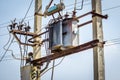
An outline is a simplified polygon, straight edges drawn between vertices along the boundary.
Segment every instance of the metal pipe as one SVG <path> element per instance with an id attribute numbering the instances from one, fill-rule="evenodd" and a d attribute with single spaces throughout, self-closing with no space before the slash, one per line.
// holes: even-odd
<path id="1" fill-rule="evenodd" d="M 86 43 L 73 48 L 66 50 L 58 52 L 55 53 L 41 58 L 39 58 L 30 62 L 35 65 L 42 65 L 43 63 L 49 61 L 47 60 L 49 56 L 50 61 L 51 60 L 52 60 L 65 56 L 69 55 L 82 51 L 92 48 L 98 45 L 99 41 L 100 40 L 93 40 L 91 41 Z"/>
<path id="2" fill-rule="evenodd" d="M 48 32 L 48 30 L 46 31 L 41 33 L 32 37 L 33 38 L 28 39 L 29 42 L 34 43 L 36 41 L 31 41 L 31 40 L 44 34 Z"/>
<path id="3" fill-rule="evenodd" d="M 88 24 L 93 22 L 92 21 L 91 19 L 90 21 L 88 21 L 79 25 L 78 24 L 78 28 Z"/>
<path id="4" fill-rule="evenodd" d="M 94 11 L 91 11 L 89 12 L 77 17 L 77 19 L 81 18 L 88 15 L 92 13 Z"/>

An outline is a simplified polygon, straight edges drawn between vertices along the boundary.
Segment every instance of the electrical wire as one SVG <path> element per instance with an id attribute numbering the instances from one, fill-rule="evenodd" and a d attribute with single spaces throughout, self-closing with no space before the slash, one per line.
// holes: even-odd
<path id="1" fill-rule="evenodd" d="M 120 44 L 120 42 L 116 42 L 116 43 L 105 44 L 105 46 L 109 46 L 113 45 Z"/>
<path id="2" fill-rule="evenodd" d="M 24 49 L 23 58 L 26 57 L 27 57 L 28 47 L 29 46 L 24 45 Z M 25 35 L 25 44 L 27 44 L 28 43 L 27 38 L 28 35 Z M 26 33 L 27 33 L 27 32 L 26 31 Z M 27 48 L 27 49 L 26 50 L 26 48 Z"/>
<path id="3" fill-rule="evenodd" d="M 8 51 L 10 51 L 13 59 L 17 60 L 21 60 L 21 57 L 20 58 L 16 57 L 14 53 L 12 52 L 14 51 L 9 49 Z M 22 60 L 26 60 L 26 58 L 22 59 Z M 13 41 L 16 42 L 18 41 Z"/>
<path id="4" fill-rule="evenodd" d="M 101 10 L 103 11 L 114 10 L 112 9 L 120 8 L 120 5 L 116 5 L 118 6 L 115 6 L 108 8 Z"/>
<path id="5" fill-rule="evenodd" d="M 10 33 L 9 32 L 9 37 L 8 41 L 3 47 L 3 48 L 5 51 L 0 60 L 0 63 L 2 61 L 5 56 L 7 52 L 7 51 L 11 45 L 14 39 L 13 37 L 12 41 L 11 38 L 12 38 Z M 6 49 L 5 47 L 9 44 L 8 48 Z M 11 41 L 11 43 L 9 45 L 10 39 Z M 9 28 L 7 27 L 8 32 L 9 30 Z"/>
<path id="6" fill-rule="evenodd" d="M 28 21 L 33 20 L 35 19 L 30 17 L 34 17 L 34 15 L 29 16 L 25 17 L 29 19 L 27 19 L 23 21 Z M 8 23 L 6 21 L 6 24 L 5 23 L 1 23 L 0 26 L 0 28 L 6 28 L 8 26 L 2 26 L 2 25 L 7 25 Z M 18 19 L 15 21 L 21 21 L 23 19 Z M 10 22 L 9 21 L 9 23 L 10 23 Z"/>
<path id="7" fill-rule="evenodd" d="M 39 72 L 41 73 L 45 71 L 48 67 L 50 62 L 50 58 L 48 56 L 47 58 L 47 62 L 45 68 L 44 68 Z M 50 53 L 48 49 L 48 45 L 46 41 L 45 45 L 45 49 L 47 57 L 49 54 L 50 56 Z M 45 35 L 45 39 L 49 38 L 48 37 L 46 32 Z"/>
<path id="8" fill-rule="evenodd" d="M 114 41 L 120 41 L 120 38 L 116 38 L 114 39 L 106 40 L 107 42 Z"/>
<path id="9" fill-rule="evenodd" d="M 54 80 L 54 72 L 55 60 L 53 60 L 52 71 L 51 76 L 51 80 Z"/>
<path id="10" fill-rule="evenodd" d="M 8 49 L 4 48 L 5 50 L 5 51 L 1 58 L 0 57 L 0 62 L 3 60 L 6 54 L 10 47 L 13 42 L 14 38 L 13 37 L 10 43 L 7 48 Z M 8 42 L 9 42 L 9 41 L 8 40 Z M 5 46 L 6 46 L 6 45 L 5 44 Z"/>
<path id="11" fill-rule="evenodd" d="M 74 9 L 74 7 L 70 7 L 72 8 L 67 8 L 63 11 L 67 11 L 73 9 Z M 91 4 L 90 2 L 88 3 L 84 3 L 83 5 L 85 6 Z M 82 6 L 77 6 L 78 8 Z M 76 4 L 77 4 L 77 3 L 76 2 Z"/>
<path id="12" fill-rule="evenodd" d="M 81 8 L 79 9 L 76 8 L 76 10 L 82 10 L 83 8 L 84 0 L 82 0 L 81 4 Z"/>
<path id="13" fill-rule="evenodd" d="M 101 10 L 103 11 L 114 10 L 112 9 L 120 8 L 120 5 L 116 5 L 118 6 L 115 6 Z M 3 25 L 11 23 L 9 22 L 3 22 L 5 23 L 1 23 L 0 26 Z M 66 5 L 66 7 L 69 7 L 75 4 L 68 4 L 70 5 Z M 27 16 L 26 18 L 33 17 L 35 15 L 29 15 L 31 16 Z M 73 9 L 74 8 L 67 8 L 69 9 L 65 9 L 65 11 Z M 85 5 L 83 6 L 88 5 L 92 3 L 88 3 L 84 4 Z M 0 28 L 4 28 L 8 26 L 4 26 L 0 27 Z M 85 0 L 85 2 L 88 1 L 90 0 Z M 80 3 L 82 2 L 78 2 L 76 4 Z M 35 19 L 33 18 L 31 19 L 29 20 L 31 20 Z M 17 19 L 20 20 L 22 19 Z M 78 7 L 80 7 L 79 5 Z M 26 21 L 27 21 L 27 20 L 26 19 Z"/>
<path id="14" fill-rule="evenodd" d="M 24 22 L 25 18 L 26 18 L 29 11 L 32 5 L 33 1 L 34 0 L 31 0 L 30 4 L 24 17 L 21 22 L 21 23 Z"/>
<path id="15" fill-rule="evenodd" d="M 40 76 L 40 77 L 43 76 L 43 75 L 54 67 L 54 68 L 60 65 L 64 59 L 66 57 L 63 57 L 59 63 L 49 68 L 43 72 Z"/>
<path id="16" fill-rule="evenodd" d="M 13 52 L 13 50 L 9 49 L 6 51 L 10 51 L 13 59 L 17 60 L 21 60 L 21 58 L 17 58 Z M 25 59 L 27 58 L 23 59 L 23 60 L 27 60 Z M 16 42 L 16 41 L 15 40 L 15 42 Z"/>
<path id="17" fill-rule="evenodd" d="M 35 15 L 32 15 L 27 17 L 27 15 L 32 5 L 33 1 L 34 0 L 31 0 L 31 1 L 26 13 L 25 14 L 24 18 L 22 19 L 21 23 L 24 22 L 25 19 L 31 17 Z M 4 22 L 6 23 L 1 23 L 0 25 L 3 25 L 11 23 L 9 22 Z M 2 27 L 0 27 L 0 28 L 4 28 Z M 19 20 L 21 20 L 20 18 Z"/>
<path id="18" fill-rule="evenodd" d="M 14 41 L 14 37 L 13 36 L 12 41 L 11 39 L 11 35 L 9 32 L 9 36 L 8 42 L 3 46 L 3 48 L 5 51 L 5 52 L 1 58 L 0 63 L 2 61 L 8 51 L 10 51 L 13 58 L 19 60 L 18 57 L 17 59 L 13 53 L 13 50 L 10 50 L 9 48 L 13 42 Z M 9 45 L 8 48 L 7 49 L 5 48 L 8 44 L 9 44 Z M 7 26 L 8 33 L 9 31 L 9 29 Z M 11 41 L 10 45 L 9 43 L 10 41 L 10 39 Z"/>
<path id="19" fill-rule="evenodd" d="M 28 13 L 33 1 L 32 0 L 28 9 L 24 18 L 27 18 L 35 16 L 33 15 L 27 16 L 27 12 Z M 11 23 L 9 22 L 3 22 L 5 23 L 1 23 L 0 26 L 3 25 Z M 66 7 L 69 7 L 75 4 L 68 4 L 70 5 L 66 5 Z M 82 1 L 75 3 L 77 4 L 82 3 L 80 2 Z M 90 0 L 85 0 L 85 2 L 86 2 Z M 17 20 L 21 20 L 23 19 L 19 19 Z M 0 28 L 4 28 L 2 27 L 0 27 Z M 60 1 L 62 2 L 63 0 Z M 73 9 L 73 8 L 72 7 L 72 9 Z"/>
<path id="20" fill-rule="evenodd" d="M 13 53 L 13 51 L 11 54 L 13 58 L 13 59 L 17 60 L 22 60 L 20 58 L 17 58 Z M 26 60 L 26 58 L 22 59 L 23 61 L 24 60 Z M 11 49 L 11 51 L 12 51 L 12 50 Z"/>
<path id="21" fill-rule="evenodd" d="M 10 34 L 8 33 L 4 34 L 1 34 L 0 36 L 5 36 Z"/>
<path id="22" fill-rule="evenodd" d="M 42 73 L 48 68 L 49 64 L 49 62 L 47 62 L 45 68 L 44 68 L 39 72 Z"/>
<path id="23" fill-rule="evenodd" d="M 116 45 L 116 44 L 120 44 L 120 38 L 115 38 L 117 39 L 106 40 L 105 43 L 106 43 L 105 46 Z"/>
<path id="24" fill-rule="evenodd" d="M 16 59 L 4 59 L 4 61 L 3 59 L 1 63 L 5 61 L 12 61 Z"/>
<path id="25" fill-rule="evenodd" d="M 3 22 L 5 23 L 1 23 L 0 26 L 2 25 L 5 25 L 11 23 L 9 22 Z M 1 28 L 2 27 L 0 27 L 0 28 Z"/>
<path id="26" fill-rule="evenodd" d="M 106 40 L 107 43 L 117 42 L 120 41 L 120 38 L 115 38 L 117 39 Z"/>
<path id="27" fill-rule="evenodd" d="M 72 4 L 66 5 L 66 7 L 69 7 L 74 5 L 75 3 Z M 76 4 L 78 4 L 82 2 L 80 1 L 78 2 L 76 2 Z M 89 0 L 85 0 L 85 2 L 91 1 Z"/>
<path id="28" fill-rule="evenodd" d="M 20 67 L 24 66 L 23 65 L 23 58 L 22 51 L 22 47 L 20 43 L 18 43 L 20 51 L 21 58 Z M 21 35 L 20 33 L 19 39 L 21 40 Z"/>
<path id="29" fill-rule="evenodd" d="M 11 49 L 7 50 L 8 51 L 10 51 L 13 59 L 17 60 L 21 60 L 21 58 L 17 58 L 13 53 L 13 50 L 9 50 Z M 27 59 L 22 59 L 25 60 Z"/>
<path id="30" fill-rule="evenodd" d="M 114 40 L 114 42 L 112 44 L 109 44 L 107 43 L 105 44 L 105 46 L 111 46 L 112 45 L 120 44 L 119 40 L 120 38 L 112 39 L 111 40 L 108 40 L 104 42 L 109 42 Z M 62 58 L 62 60 L 57 64 L 55 66 L 53 66 L 43 72 L 40 76 L 43 76 L 45 73 L 52 69 L 53 67 L 55 67 L 61 64 L 65 57 Z M 115 40 L 116 40 L 116 41 Z M 117 40 L 118 40 L 118 41 Z M 116 43 L 115 42 L 116 42 Z"/>
<path id="31" fill-rule="evenodd" d="M 0 28 L 6 28 L 8 26 L 1 26 Z"/>
<path id="32" fill-rule="evenodd" d="M 105 46 L 112 46 L 112 45 L 117 45 L 117 44 L 120 44 L 120 42 L 119 42 L 120 38 L 115 38 L 116 39 L 106 40 L 106 43 Z M 14 59 L 5 59 L 1 61 L 8 61 L 8 60 L 13 60 L 16 59 L 16 60 L 20 60 L 21 58 L 16 58 L 15 55 L 13 54 L 12 55 Z M 50 68 L 46 70 L 41 75 L 41 76 L 44 75 L 46 72 L 53 68 L 53 67 Z M 56 67 L 57 66 L 60 65 L 61 62 L 64 60 L 62 60 L 57 65 L 53 66 Z M 111 43 L 111 41 L 114 41 L 114 42 Z M 64 59 L 64 56 L 63 59 Z M 115 40 L 115 41 L 114 40 Z M 9 51 L 9 50 L 8 51 Z M 25 60 L 25 59 L 24 59 Z"/>

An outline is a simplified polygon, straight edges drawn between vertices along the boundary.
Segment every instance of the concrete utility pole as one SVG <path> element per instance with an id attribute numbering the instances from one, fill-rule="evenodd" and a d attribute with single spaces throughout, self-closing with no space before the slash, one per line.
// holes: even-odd
<path id="1" fill-rule="evenodd" d="M 39 34 L 41 29 L 42 20 L 42 16 L 35 15 L 34 18 L 34 33 Z M 36 45 L 37 46 L 33 47 L 33 59 L 37 59 L 41 57 L 41 54 L 40 49 L 41 49 L 39 45 L 40 44 Z M 35 0 L 35 14 L 36 12 L 42 14 L 42 0 Z M 36 43 L 40 43 L 41 39 L 38 37 L 36 38 L 35 39 Z M 40 80 L 40 78 L 37 78 L 37 80 Z"/>
<path id="2" fill-rule="evenodd" d="M 97 47 L 93 48 L 94 60 L 94 80 L 105 80 L 105 76 L 104 63 L 104 46 L 102 45 L 103 39 L 103 33 L 102 22 L 102 18 L 98 16 L 94 16 L 92 20 L 93 20 L 93 39 L 97 39 L 102 43 L 99 43 Z M 102 14 L 101 7 L 101 0 L 92 0 L 92 9 L 95 10 L 95 13 Z"/>

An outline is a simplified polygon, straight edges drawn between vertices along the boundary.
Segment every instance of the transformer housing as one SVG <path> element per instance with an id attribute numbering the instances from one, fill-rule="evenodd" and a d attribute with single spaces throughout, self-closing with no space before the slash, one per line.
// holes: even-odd
<path id="1" fill-rule="evenodd" d="M 51 50 L 55 50 L 60 48 L 63 44 L 62 37 L 62 21 L 57 21 L 59 22 L 55 22 L 51 24 L 50 23 L 49 32 L 49 47 Z"/>
<path id="2" fill-rule="evenodd" d="M 78 20 L 76 20 L 72 18 L 68 18 L 63 20 L 62 28 L 63 36 L 62 34 L 63 40 L 63 47 L 66 48 L 71 48 L 79 45 L 79 31 L 77 26 Z"/>
<path id="3" fill-rule="evenodd" d="M 66 19 L 60 20 L 56 22 L 50 24 L 49 31 L 49 48 L 53 51 L 65 50 L 70 48 L 75 47 L 79 45 L 79 31 L 77 26 L 78 20 L 72 18 L 68 18 Z"/>

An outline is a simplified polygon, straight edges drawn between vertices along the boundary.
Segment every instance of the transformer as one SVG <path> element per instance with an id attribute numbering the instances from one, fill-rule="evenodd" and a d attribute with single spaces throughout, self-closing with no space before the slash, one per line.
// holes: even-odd
<path id="1" fill-rule="evenodd" d="M 56 22 L 51 23 L 49 29 L 49 47 L 51 50 L 52 51 L 58 51 L 65 50 L 70 48 L 75 47 L 79 45 L 79 33 L 77 25 L 78 22 L 79 21 L 72 18 L 68 18 L 66 19 L 60 20 Z"/>
<path id="2" fill-rule="evenodd" d="M 55 22 L 51 24 L 50 23 L 49 32 L 49 48 L 52 50 L 56 50 L 62 46 L 63 45 L 62 36 L 62 21 L 57 21 L 59 22 Z"/>
<path id="3" fill-rule="evenodd" d="M 62 28 L 63 36 L 62 34 L 63 40 L 63 48 L 67 48 L 66 49 L 78 46 L 79 44 L 79 34 L 78 25 L 77 27 L 78 20 L 76 20 L 72 18 L 68 18 L 63 20 Z"/>

